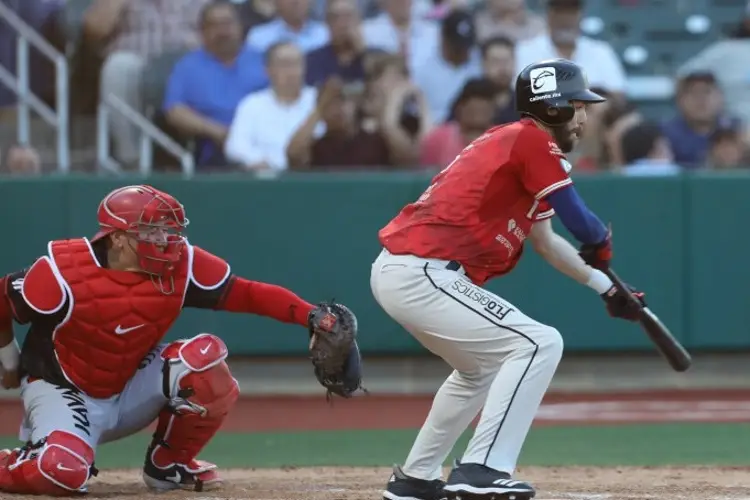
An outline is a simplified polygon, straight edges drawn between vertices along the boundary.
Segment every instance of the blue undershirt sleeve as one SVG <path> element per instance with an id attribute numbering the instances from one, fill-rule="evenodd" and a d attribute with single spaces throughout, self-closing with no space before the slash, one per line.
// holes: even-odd
<path id="1" fill-rule="evenodd" d="M 554 209 L 561 222 L 572 235 L 580 242 L 584 244 L 596 244 L 602 242 L 607 236 L 607 228 L 602 222 L 587 206 L 572 184 L 560 189 L 555 191 L 546 198 L 548 202 Z"/>

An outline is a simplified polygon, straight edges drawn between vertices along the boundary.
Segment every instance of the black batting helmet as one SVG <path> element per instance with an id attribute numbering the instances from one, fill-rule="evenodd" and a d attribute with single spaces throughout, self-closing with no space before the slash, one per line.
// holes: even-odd
<path id="1" fill-rule="evenodd" d="M 594 102 L 602 102 L 607 100 L 589 89 L 586 75 L 583 69 L 571 61 L 564 59 L 549 59 L 532 64 L 523 69 L 516 79 L 516 110 L 522 115 L 528 115 L 549 126 L 561 126 L 573 119 L 575 111 L 571 101 Z"/>

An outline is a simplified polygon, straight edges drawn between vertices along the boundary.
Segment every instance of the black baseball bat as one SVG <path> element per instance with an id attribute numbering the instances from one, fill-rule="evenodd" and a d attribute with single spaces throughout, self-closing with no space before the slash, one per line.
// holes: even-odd
<path id="1" fill-rule="evenodd" d="M 670 331 L 648 307 L 643 306 L 626 285 L 612 269 L 609 269 L 604 272 L 611 280 L 618 290 L 626 294 L 632 302 L 638 305 L 639 309 L 639 322 L 642 328 L 654 344 L 659 352 L 663 355 L 670 365 L 675 371 L 683 372 L 689 369 L 692 363 L 691 356 L 681 343 L 674 337 Z"/>

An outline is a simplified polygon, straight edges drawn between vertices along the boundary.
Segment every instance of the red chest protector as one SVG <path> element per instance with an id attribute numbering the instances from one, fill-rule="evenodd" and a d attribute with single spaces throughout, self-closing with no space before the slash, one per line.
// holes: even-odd
<path id="1" fill-rule="evenodd" d="M 188 270 L 189 258 L 182 258 L 174 275 L 174 292 L 168 295 L 161 293 L 148 275 L 133 272 L 115 271 L 100 267 L 87 240 L 83 239 L 52 241 L 49 246 L 52 272 L 62 293 L 61 307 L 68 301 L 67 315 L 54 331 L 53 340 L 56 356 L 67 379 L 84 392 L 96 398 L 107 398 L 121 392 L 147 353 L 157 345 L 180 314 L 189 276 Z M 40 261 L 26 275 L 32 280 L 25 284 L 25 294 L 34 296 L 33 289 L 40 284 L 32 274 Z"/>

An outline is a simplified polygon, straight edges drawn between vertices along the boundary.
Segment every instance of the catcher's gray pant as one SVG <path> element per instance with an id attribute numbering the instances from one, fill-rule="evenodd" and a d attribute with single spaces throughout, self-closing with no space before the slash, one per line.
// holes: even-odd
<path id="1" fill-rule="evenodd" d="M 163 393 L 163 377 L 162 373 L 163 361 L 160 356 L 167 343 L 154 349 L 143 361 L 140 368 L 121 394 L 108 399 L 95 399 L 79 392 L 59 387 L 42 380 L 22 381 L 21 392 L 25 413 L 19 437 L 23 441 L 37 442 L 56 430 L 72 433 L 82 439 L 95 450 L 98 444 L 113 441 L 133 434 L 147 427 L 155 420 L 168 401 Z"/>
<path id="2" fill-rule="evenodd" d="M 477 463 L 512 474 L 530 426 L 562 356 L 563 342 L 558 330 L 535 321 L 522 313 L 513 305 L 494 294 L 471 283 L 460 269 L 456 271 L 447 269 L 449 262 L 404 255 L 393 255 L 384 249 L 372 266 L 371 287 L 375 298 L 384 310 L 428 349 L 445 360 L 454 370 L 436 394 L 432 408 L 403 467 L 408 476 L 425 479 L 435 479 L 441 476 L 441 467 L 458 438 L 484 406 L 477 428 L 461 461 L 465 463 Z"/>

